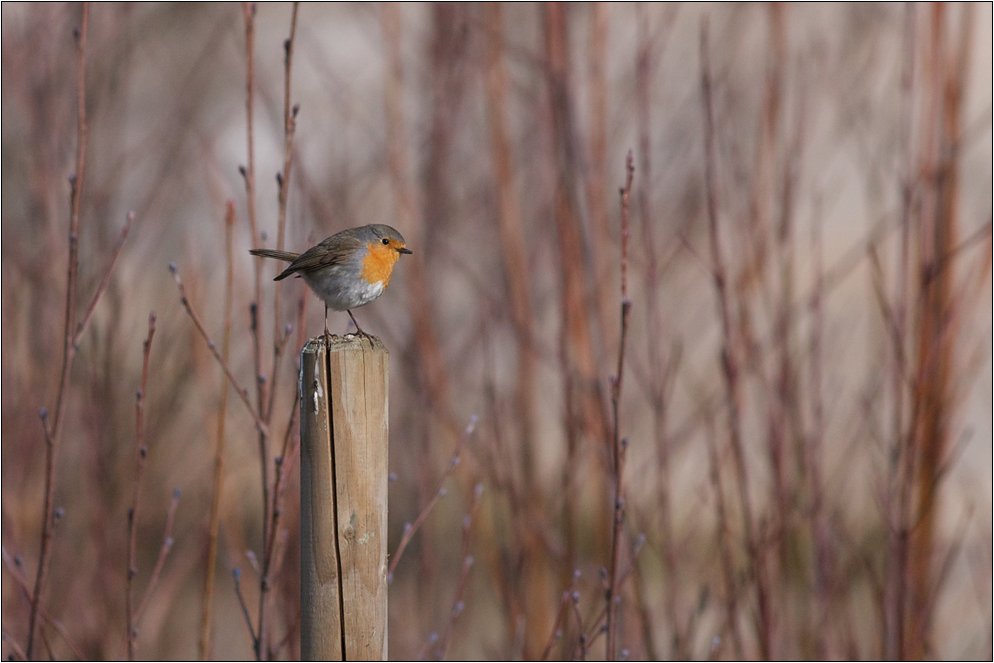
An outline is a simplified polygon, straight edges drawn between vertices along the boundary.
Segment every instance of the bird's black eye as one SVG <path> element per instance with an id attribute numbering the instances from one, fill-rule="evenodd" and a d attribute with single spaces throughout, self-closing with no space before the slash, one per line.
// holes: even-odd
<path id="1" fill-rule="evenodd" d="M 387 238 L 383 238 L 382 240 L 382 244 L 385 245 L 389 245 L 389 239 Z"/>

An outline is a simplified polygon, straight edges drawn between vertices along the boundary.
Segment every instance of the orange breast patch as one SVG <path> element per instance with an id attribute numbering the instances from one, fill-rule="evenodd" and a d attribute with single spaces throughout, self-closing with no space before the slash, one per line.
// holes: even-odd
<path id="1" fill-rule="evenodd" d="M 373 284 L 382 282 L 385 288 L 389 283 L 393 268 L 399 257 L 397 250 L 389 246 L 385 246 L 378 242 L 367 244 L 368 253 L 364 258 L 360 276 L 369 283 Z"/>

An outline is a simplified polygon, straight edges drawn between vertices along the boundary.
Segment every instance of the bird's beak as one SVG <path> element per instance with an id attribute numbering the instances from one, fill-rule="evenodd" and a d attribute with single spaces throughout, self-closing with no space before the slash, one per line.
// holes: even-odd
<path id="1" fill-rule="evenodd" d="M 414 252 L 406 247 L 402 247 L 397 249 L 398 252 L 402 254 L 411 254 Z"/>

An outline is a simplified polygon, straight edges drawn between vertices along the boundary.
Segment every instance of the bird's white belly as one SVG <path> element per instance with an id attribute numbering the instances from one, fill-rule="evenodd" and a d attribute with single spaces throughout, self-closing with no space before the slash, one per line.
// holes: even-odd
<path id="1" fill-rule="evenodd" d="M 369 303 L 381 295 L 385 288 L 383 282 L 367 283 L 349 268 L 334 267 L 317 272 L 304 275 L 304 279 L 316 294 L 323 299 L 325 303 L 330 309 L 341 311 L 359 307 Z"/>

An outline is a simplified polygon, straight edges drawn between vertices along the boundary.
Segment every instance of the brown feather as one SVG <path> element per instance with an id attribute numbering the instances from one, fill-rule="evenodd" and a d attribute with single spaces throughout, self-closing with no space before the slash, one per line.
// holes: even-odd
<path id="1" fill-rule="evenodd" d="M 342 263 L 346 261 L 352 254 L 362 246 L 362 242 L 349 231 L 343 231 L 324 240 L 320 243 L 306 251 L 294 260 L 278 278 L 282 278 L 294 272 L 307 272 Z"/>
<path id="2" fill-rule="evenodd" d="M 299 254 L 285 251 L 281 251 L 269 249 L 250 249 L 250 254 L 257 256 L 271 258 L 291 262 L 299 257 Z"/>

